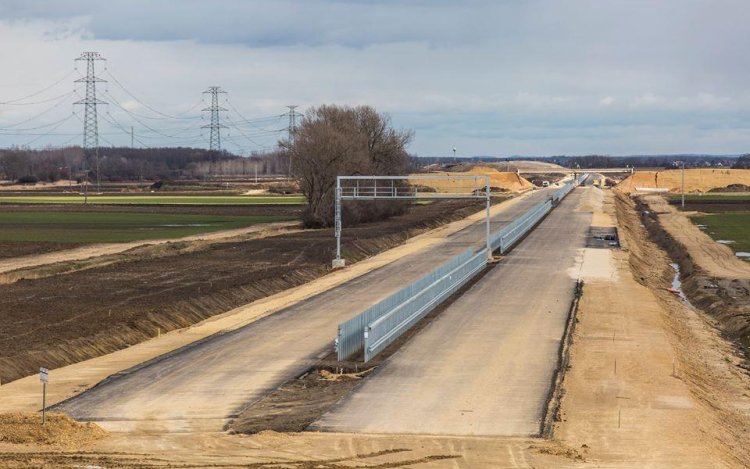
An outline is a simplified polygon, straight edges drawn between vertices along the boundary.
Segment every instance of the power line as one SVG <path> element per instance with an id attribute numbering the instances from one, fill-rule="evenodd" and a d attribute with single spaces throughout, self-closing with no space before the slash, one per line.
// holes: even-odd
<path id="1" fill-rule="evenodd" d="M 14 129 L 11 131 L 15 133 L 8 133 L 4 130 L 0 129 L 0 135 L 24 135 L 23 131 L 30 131 L 37 130 L 53 126 L 61 122 L 68 120 L 70 116 L 62 119 L 51 123 L 35 127 L 26 128 L 18 129 Z M 30 133 L 25 135 L 31 135 Z"/>
<path id="2" fill-rule="evenodd" d="M 145 103 L 137 97 L 131 92 L 121 84 L 121 83 L 111 72 L 108 68 L 104 70 L 113 81 L 117 85 L 137 102 L 153 112 L 164 117 L 159 118 L 143 116 L 144 118 L 159 119 L 193 119 L 196 117 L 180 117 L 196 108 L 201 104 L 200 102 L 193 106 L 189 109 L 173 116 L 162 112 L 155 109 Z"/>
<path id="3" fill-rule="evenodd" d="M 59 101 L 49 108 L 42 112 L 36 115 L 22 121 L 6 126 L 0 128 L 0 130 L 3 130 L 15 127 L 22 124 L 29 122 L 47 114 L 47 113 L 61 105 L 67 98 L 73 95 L 76 91 L 72 91 L 64 96 Z"/>
<path id="4" fill-rule="evenodd" d="M 41 104 L 46 103 L 57 100 L 57 99 L 66 97 L 67 96 L 71 94 L 72 93 L 65 93 L 61 95 L 60 95 L 40 101 L 33 102 L 27 103 L 2 103 L 9 106 L 24 106 Z"/>
<path id="5" fill-rule="evenodd" d="M 168 138 L 181 138 L 175 136 L 186 131 L 195 128 L 199 124 L 202 119 L 202 116 L 199 116 L 195 123 L 186 128 L 182 129 L 166 129 L 169 130 L 178 130 L 177 133 L 172 135 L 166 134 L 150 126 L 141 120 L 139 118 L 136 114 L 130 111 L 115 101 L 111 104 L 113 104 L 120 109 L 126 113 L 132 118 L 140 124 L 147 129 L 152 132 Z"/>
<path id="6" fill-rule="evenodd" d="M 3 102 L 0 102 L 0 105 L 8 105 L 31 98 L 40 94 L 50 89 L 66 80 L 70 76 L 78 70 L 73 69 L 63 77 L 59 80 L 52 84 L 46 87 L 41 90 L 29 95 L 16 99 Z"/>
<path id="7" fill-rule="evenodd" d="M 59 121 L 57 125 L 51 129 L 48 133 L 40 135 L 36 137 L 30 141 L 23 144 L 20 146 L 27 146 L 50 134 L 55 130 L 64 124 L 67 120 L 71 119 L 74 115 L 75 114 L 72 114 L 60 121 Z"/>

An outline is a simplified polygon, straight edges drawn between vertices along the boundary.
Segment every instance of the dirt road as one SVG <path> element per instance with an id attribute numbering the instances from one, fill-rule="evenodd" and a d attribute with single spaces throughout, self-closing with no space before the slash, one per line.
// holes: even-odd
<path id="1" fill-rule="evenodd" d="M 645 196 L 643 199 L 658 216 L 659 221 L 663 228 L 677 241 L 686 247 L 693 260 L 706 272 L 715 277 L 750 279 L 750 263 L 740 260 L 728 246 L 717 243 L 707 234 L 703 232 L 689 220 L 685 214 L 681 213 L 661 196 Z"/>
<path id="2" fill-rule="evenodd" d="M 484 240 L 484 223 L 480 222 L 448 237 L 436 248 L 422 250 L 308 300 L 232 332 L 216 336 L 130 373 L 125 373 L 62 405 L 60 409 L 79 419 L 101 421 L 110 430 L 149 429 L 159 431 L 220 430 L 227 420 L 272 389 L 303 371 L 331 349 L 337 324 L 378 301 L 470 246 L 481 246 Z M 492 220 L 494 231 L 541 200 L 548 191 L 540 191 L 536 196 L 526 198 L 506 207 L 501 206 Z"/>
<path id="3" fill-rule="evenodd" d="M 575 211 L 587 189 L 578 189 L 571 194 L 506 258 L 399 351 L 360 386 L 314 425 L 312 429 L 342 432 L 522 436 L 540 435 L 543 415 L 559 356 L 559 350 L 575 288 L 576 280 L 568 272 L 575 264 L 578 252 L 582 249 L 592 214 Z"/>
<path id="4" fill-rule="evenodd" d="M 121 253 L 137 247 L 148 245 L 157 245 L 180 241 L 212 240 L 223 239 L 269 230 L 292 227 L 300 224 L 292 220 L 291 222 L 283 222 L 253 225 L 248 227 L 189 236 L 181 238 L 137 241 L 124 243 L 114 243 L 87 245 L 71 249 L 56 251 L 44 254 L 11 258 L 0 260 L 0 274 L 23 268 L 36 267 L 60 262 L 85 260 L 90 258 Z"/>

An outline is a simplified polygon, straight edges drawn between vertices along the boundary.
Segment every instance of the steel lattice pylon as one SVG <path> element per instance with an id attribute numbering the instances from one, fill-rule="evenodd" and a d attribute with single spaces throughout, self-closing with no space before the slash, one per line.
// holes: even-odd
<path id="1" fill-rule="evenodd" d="M 84 104 L 84 114 L 83 145 L 86 159 L 89 159 L 92 153 L 94 153 L 95 159 L 96 183 L 98 193 L 100 190 L 100 183 L 99 160 L 98 149 L 99 145 L 98 132 L 98 120 L 97 105 L 107 103 L 97 98 L 96 87 L 96 82 L 106 82 L 106 80 L 101 79 L 96 76 L 95 61 L 105 60 L 96 52 L 85 52 L 75 61 L 85 60 L 87 69 L 86 76 L 74 81 L 85 83 L 85 95 L 84 99 L 74 102 L 75 105 Z"/>
<path id="2" fill-rule="evenodd" d="M 218 97 L 219 94 L 225 94 L 227 93 L 217 86 L 211 86 L 204 94 L 211 93 L 211 106 L 203 109 L 203 111 L 211 111 L 211 119 L 209 124 L 202 127 L 210 129 L 210 135 L 209 144 L 210 150 L 221 151 L 221 134 L 220 130 L 227 127 L 220 122 L 220 112 L 228 110 L 219 106 Z"/>
<path id="3" fill-rule="evenodd" d="M 107 103 L 98 99 L 96 92 L 96 82 L 107 82 L 96 76 L 95 61 L 105 60 L 96 52 L 85 52 L 75 61 L 85 60 L 87 69 L 86 76 L 74 81 L 76 82 L 85 83 L 85 95 L 84 99 L 74 102 L 75 105 L 84 104 L 84 121 L 83 144 L 84 149 L 90 150 L 98 147 L 98 126 L 96 105 Z"/>

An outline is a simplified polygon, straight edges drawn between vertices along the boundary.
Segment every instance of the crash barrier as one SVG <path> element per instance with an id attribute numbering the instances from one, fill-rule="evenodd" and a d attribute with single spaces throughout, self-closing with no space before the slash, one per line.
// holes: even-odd
<path id="1" fill-rule="evenodd" d="M 589 173 L 585 173 L 579 177 L 577 181 L 578 186 L 579 185 L 582 184 L 587 180 L 590 175 Z"/>
<path id="2" fill-rule="evenodd" d="M 367 325 L 364 330 L 364 361 L 367 362 L 384 349 L 472 278 L 487 265 L 487 255 L 486 248 L 474 255 L 464 263 L 450 271 L 410 298 Z"/>
<path id="3" fill-rule="evenodd" d="M 553 202 L 557 202 L 563 198 L 575 187 L 573 183 L 568 183 L 564 185 L 564 186 L 553 193 L 552 198 Z"/>
<path id="4" fill-rule="evenodd" d="M 552 209 L 552 200 L 547 200 L 538 204 L 510 223 L 497 232 L 490 236 L 490 245 L 493 251 L 497 251 L 501 254 L 505 253 L 546 215 Z"/>
<path id="5" fill-rule="evenodd" d="M 338 326 L 338 332 L 335 344 L 338 360 L 344 361 L 364 348 L 364 362 L 370 360 L 483 269 L 487 263 L 486 248 L 478 252 L 469 249 L 402 289 Z M 552 208 L 552 200 L 546 200 L 536 205 L 509 224 L 490 236 L 490 244 L 492 251 L 506 252 L 541 220 Z M 570 193 L 570 189 L 559 197 L 561 198 Z"/>
<path id="6" fill-rule="evenodd" d="M 364 331 L 368 325 L 413 298 L 439 280 L 474 257 L 473 249 L 471 248 L 432 271 L 401 290 L 393 294 L 354 317 L 338 326 L 338 332 L 336 343 L 338 359 L 343 360 L 362 349 L 364 345 Z"/>

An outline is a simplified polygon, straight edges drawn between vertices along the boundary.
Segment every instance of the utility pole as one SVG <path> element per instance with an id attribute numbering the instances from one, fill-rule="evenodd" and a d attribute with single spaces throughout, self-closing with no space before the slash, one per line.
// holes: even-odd
<path id="1" fill-rule="evenodd" d="M 288 138 L 291 145 L 294 141 L 294 133 L 296 129 L 296 113 L 295 109 L 299 106 L 295 105 L 290 105 L 286 106 L 290 111 L 289 112 Z M 289 153 L 288 172 L 287 182 L 289 182 L 291 178 L 291 168 L 292 164 L 291 153 Z"/>
<path id="2" fill-rule="evenodd" d="M 96 106 L 100 104 L 106 104 L 106 102 L 99 100 L 96 93 L 96 82 L 107 82 L 96 76 L 95 63 L 97 61 L 105 60 L 96 52 L 84 52 L 76 61 L 86 61 L 87 72 L 85 77 L 74 81 L 77 82 L 85 83 L 85 98 L 74 103 L 75 105 L 84 104 L 84 115 L 83 146 L 87 160 L 93 152 L 95 156 L 97 192 L 101 191 L 100 190 L 99 151 L 97 111 Z"/>
<path id="3" fill-rule="evenodd" d="M 210 86 L 207 91 L 204 91 L 204 94 L 211 94 L 211 106 L 203 109 L 203 111 L 211 111 L 210 124 L 201 127 L 210 129 L 210 133 L 209 146 L 211 151 L 221 151 L 221 128 L 228 128 L 220 122 L 220 112 L 225 112 L 228 110 L 219 106 L 219 94 L 228 94 L 218 86 Z"/>
<path id="4" fill-rule="evenodd" d="M 685 205 L 685 163 L 683 160 L 682 165 L 682 188 L 681 203 L 681 207 L 684 211 Z"/>

